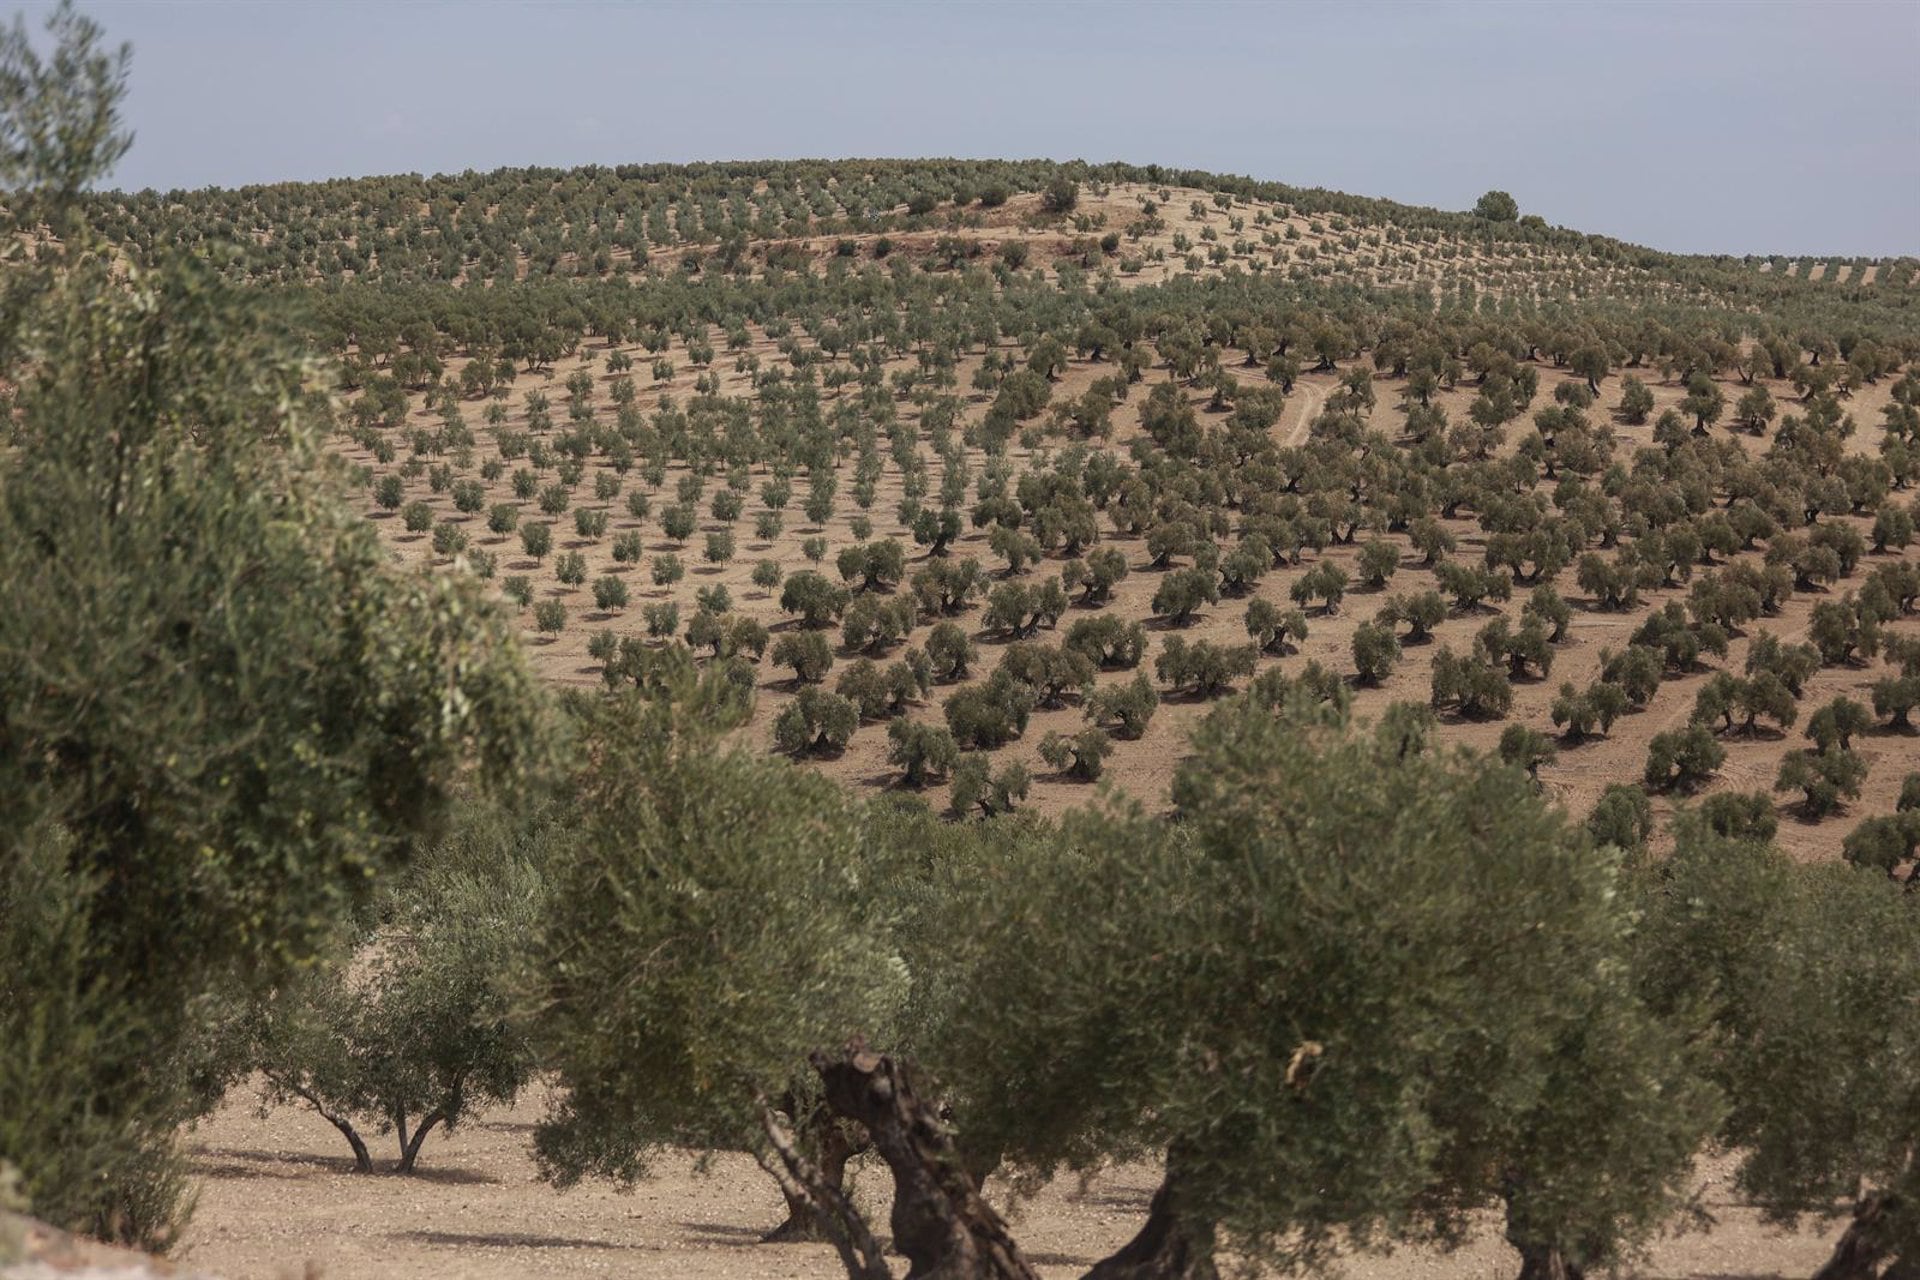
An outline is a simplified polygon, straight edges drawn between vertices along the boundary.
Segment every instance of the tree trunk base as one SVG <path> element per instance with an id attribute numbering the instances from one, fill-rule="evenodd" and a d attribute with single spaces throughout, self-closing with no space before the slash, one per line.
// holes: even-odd
<path id="1" fill-rule="evenodd" d="M 1092 1267 L 1083 1280 L 1219 1280 L 1213 1259 L 1212 1230 L 1197 1230 L 1178 1215 L 1177 1175 L 1171 1170 L 1153 1196 L 1147 1219 L 1139 1231 L 1124 1247 Z"/>
<path id="2" fill-rule="evenodd" d="M 1570 1261 L 1557 1247 L 1515 1244 L 1523 1260 L 1518 1280 L 1585 1280 L 1582 1268 Z"/>
<path id="3" fill-rule="evenodd" d="M 892 1280 L 881 1246 L 859 1212 L 836 1183 L 830 1183 L 820 1169 L 799 1150 L 783 1119 L 762 1096 L 755 1096 L 762 1127 L 773 1153 L 761 1159 L 762 1167 L 776 1178 L 788 1202 L 790 1219 L 806 1213 L 834 1245 L 850 1280 Z"/>
<path id="4" fill-rule="evenodd" d="M 866 1144 L 850 1138 L 844 1125 L 823 1106 L 817 1108 L 800 1124 L 823 1188 L 837 1194 L 844 1192 L 845 1170 L 850 1158 L 866 1149 Z M 827 1225 L 805 1199 L 783 1186 L 782 1190 L 787 1206 L 787 1219 L 760 1238 L 765 1243 L 806 1243 L 830 1241 L 832 1237 Z"/>
<path id="5" fill-rule="evenodd" d="M 796 1204 L 789 1196 L 788 1215 L 784 1221 L 761 1236 L 760 1241 L 768 1244 L 813 1243 L 827 1242 L 830 1238 L 812 1211 L 803 1204 Z"/>
<path id="6" fill-rule="evenodd" d="M 1884 1193 L 1874 1193 L 1857 1202 L 1851 1222 L 1826 1262 L 1814 1275 L 1813 1280 L 1888 1280 L 1913 1274 L 1914 1268 L 1900 1257 L 1895 1240 L 1898 1216 L 1904 1207 L 1898 1197 Z"/>

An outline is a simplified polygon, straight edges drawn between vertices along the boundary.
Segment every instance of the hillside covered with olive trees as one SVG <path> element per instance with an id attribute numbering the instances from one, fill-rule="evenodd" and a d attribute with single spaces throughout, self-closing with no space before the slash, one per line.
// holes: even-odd
<path id="1" fill-rule="evenodd" d="M 1547 224 L 1498 190 L 1458 213 L 1160 165 L 864 159 L 533 169 L 160 193 L 112 191 L 128 63 L 93 22 L 66 9 L 0 41 L 0 184 L 7 192 L 0 368 L 11 410 L 0 483 L 0 1207 L 222 1274 L 806 1276 L 1194 1280 L 1341 1269 L 1358 1276 L 1778 1275 L 1894 1280 L 1919 1264 L 1920 1018 L 1904 991 L 1920 949 L 1920 263 L 1906 259 L 1675 256 Z"/>
<path id="2" fill-rule="evenodd" d="M 1643 785 L 1664 814 L 1673 794 L 1763 794 L 1796 852 L 1832 857 L 1857 819 L 1890 813 L 1905 771 L 1890 739 L 1803 754 L 1816 712 L 1901 730 L 1916 696 L 1914 660 L 1897 624 L 1912 604 L 1914 263 L 1789 264 L 1670 256 L 1543 225 L 1496 192 L 1465 215 L 1157 167 L 858 161 L 530 171 L 95 199 L 88 216 L 129 258 L 184 249 L 282 300 L 342 370 L 336 439 L 389 542 L 409 559 L 480 574 L 519 609 L 539 670 L 565 684 L 642 682 L 659 662 L 714 662 L 758 693 L 753 739 L 862 786 L 910 790 L 966 813 L 1023 801 L 1057 813 L 1102 777 L 1159 806 L 1194 723 L 1218 696 L 1307 674 L 1366 715 L 1403 701 L 1430 704 L 1444 738 L 1507 752 L 1578 813 L 1615 783 Z"/>

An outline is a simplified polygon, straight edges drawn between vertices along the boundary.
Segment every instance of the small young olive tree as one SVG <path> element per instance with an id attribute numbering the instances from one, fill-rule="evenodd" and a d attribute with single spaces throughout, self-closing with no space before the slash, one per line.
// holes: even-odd
<path id="1" fill-rule="evenodd" d="M 396 1172 L 412 1172 L 426 1138 L 435 1128 L 454 1129 L 474 1108 L 511 1103 L 535 1066 L 534 1048 L 525 1028 L 513 1018 L 502 982 L 515 955 L 527 944 L 543 898 L 539 865 L 554 854 L 561 829 L 541 816 L 519 821 L 501 812 L 470 806 L 457 817 L 452 834 L 428 853 L 386 894 L 382 922 L 335 965 L 306 971 L 263 1001 L 252 1022 L 253 1060 L 262 1076 L 266 1104 L 306 1103 L 338 1129 L 353 1151 L 356 1170 L 369 1173 L 375 1167 L 362 1131 L 368 1124 L 397 1141 Z"/>

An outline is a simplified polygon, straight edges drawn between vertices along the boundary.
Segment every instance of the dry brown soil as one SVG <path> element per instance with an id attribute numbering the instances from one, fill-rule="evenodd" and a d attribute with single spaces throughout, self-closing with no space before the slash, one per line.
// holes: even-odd
<path id="1" fill-rule="evenodd" d="M 487 1113 L 451 1135 L 431 1138 L 417 1176 L 353 1174 L 344 1144 L 326 1123 L 305 1110 L 282 1109 L 260 1118 L 244 1089 L 187 1137 L 202 1184 L 198 1211 L 180 1257 L 187 1265 L 234 1280 L 514 1280 L 518 1277 L 630 1277 L 651 1280 L 836 1280 L 844 1274 L 827 1246 L 759 1243 L 759 1236 L 782 1220 L 782 1203 L 771 1179 L 744 1156 L 719 1156 L 702 1168 L 690 1154 L 667 1153 L 631 1192 L 591 1183 L 562 1192 L 540 1182 L 528 1153 L 531 1130 L 545 1103 L 537 1090 L 512 1109 Z M 1047 1280 L 1074 1278 L 1137 1230 L 1158 1175 L 1152 1168 L 1126 1165 L 1087 1182 L 1065 1176 L 1013 1210 L 1017 1238 Z M 1728 1199 L 1725 1161 L 1702 1165 L 1702 1198 L 1717 1227 L 1660 1241 L 1638 1276 L 1717 1278 L 1809 1275 L 1825 1257 L 1835 1230 L 1777 1233 Z M 1349 1259 L 1341 1273 L 1356 1280 L 1509 1280 L 1518 1268 L 1492 1222 L 1467 1247 L 1450 1255 L 1418 1250 Z M 855 1188 L 876 1224 L 885 1222 L 886 1173 L 878 1165 L 856 1165 Z"/>

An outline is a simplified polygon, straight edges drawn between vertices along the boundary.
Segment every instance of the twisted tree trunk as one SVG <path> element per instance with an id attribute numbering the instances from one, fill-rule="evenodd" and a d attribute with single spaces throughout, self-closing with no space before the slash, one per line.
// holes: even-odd
<path id="1" fill-rule="evenodd" d="M 1518 1280 L 1584 1280 L 1584 1271 L 1581 1265 L 1568 1257 L 1561 1244 L 1551 1238 L 1555 1234 L 1550 1225 L 1545 1232 L 1528 1221 L 1527 1196 L 1527 1181 L 1517 1173 L 1509 1172 L 1504 1179 L 1502 1197 L 1505 1209 L 1504 1236 L 1521 1257 L 1521 1267 Z"/>
<path id="2" fill-rule="evenodd" d="M 364 1141 L 350 1122 L 341 1116 L 321 1107 L 320 1114 L 342 1134 L 350 1145 L 355 1160 L 355 1173 L 372 1173 L 374 1168 L 370 1153 Z"/>
<path id="3" fill-rule="evenodd" d="M 396 1173 L 411 1173 L 415 1168 L 420 1149 L 429 1133 L 436 1127 L 450 1127 L 463 1110 L 464 1100 L 464 1074 L 455 1078 L 442 1098 L 440 1106 L 423 1117 L 416 1131 L 409 1138 L 402 1120 L 398 1131 L 401 1142 L 401 1155 L 396 1167 Z"/>
<path id="4" fill-rule="evenodd" d="M 807 1117 L 802 1127 L 812 1151 L 812 1161 L 823 1188 L 844 1195 L 844 1178 L 846 1165 L 852 1156 L 865 1149 L 865 1143 L 857 1143 L 848 1135 L 846 1126 L 822 1106 Z M 824 1242 L 830 1238 L 829 1226 L 812 1207 L 807 1196 L 797 1194 L 783 1183 L 782 1192 L 787 1204 L 787 1218 L 761 1238 L 766 1243 Z"/>
<path id="5" fill-rule="evenodd" d="M 1909 1274 L 1911 1270 L 1897 1252 L 1898 1218 L 1907 1210 L 1900 1197 L 1886 1192 L 1873 1192 L 1856 1203 L 1852 1221 L 1838 1242 L 1828 1260 L 1814 1276 L 1812 1280 L 1879 1280 L 1884 1265 L 1888 1276 Z"/>
<path id="6" fill-rule="evenodd" d="M 1152 1199 L 1146 1222 L 1130 1242 L 1091 1269 L 1083 1280 L 1217 1280 L 1218 1273 L 1213 1261 L 1214 1235 L 1211 1224 L 1197 1223 L 1186 1215 L 1178 1149 L 1169 1151 L 1167 1170 Z"/>
<path id="7" fill-rule="evenodd" d="M 422 1119 L 418 1128 L 409 1137 L 401 1130 L 403 1139 L 400 1157 L 394 1168 L 394 1172 L 406 1174 L 414 1171 L 421 1146 L 432 1129 L 445 1122 L 447 1112 L 436 1110 Z"/>
<path id="8" fill-rule="evenodd" d="M 348 1142 L 354 1157 L 356 1173 L 371 1173 L 374 1169 L 373 1160 L 365 1142 L 346 1115 L 332 1110 L 314 1093 L 296 1081 L 269 1075 L 272 1082 L 308 1102 L 320 1116 L 334 1126 Z"/>
<path id="9" fill-rule="evenodd" d="M 831 1185 L 819 1169 L 801 1153 L 782 1117 L 764 1098 L 755 1097 L 761 1125 L 774 1154 L 761 1160 L 762 1166 L 777 1180 L 790 1205 L 797 1205 L 821 1226 L 839 1255 L 850 1280 L 892 1280 L 881 1247 L 862 1216 L 838 1185 Z"/>
<path id="10" fill-rule="evenodd" d="M 907 1280 L 1037 1280 L 999 1214 L 982 1198 L 934 1104 L 919 1098 L 905 1065 L 856 1041 L 838 1054 L 815 1054 L 812 1064 L 823 1082 L 827 1104 L 841 1117 L 861 1123 L 894 1178 L 895 1190 L 891 1221 L 894 1248 L 911 1262 Z"/>

